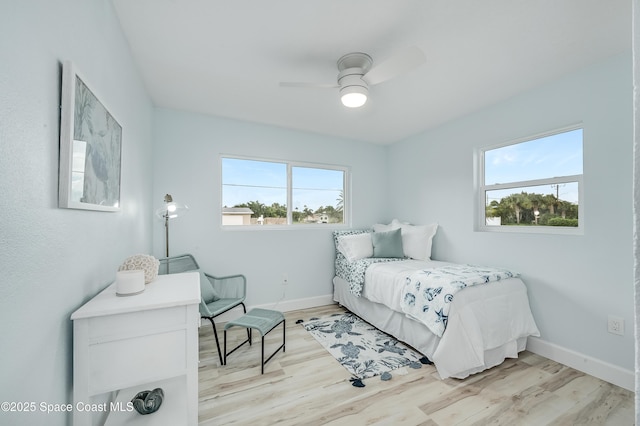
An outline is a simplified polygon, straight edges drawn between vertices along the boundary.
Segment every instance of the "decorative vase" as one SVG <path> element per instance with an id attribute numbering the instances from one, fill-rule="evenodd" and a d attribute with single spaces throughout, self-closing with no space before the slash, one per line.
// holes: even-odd
<path id="1" fill-rule="evenodd" d="M 143 270 L 125 270 L 116 272 L 116 296 L 126 296 L 135 295 L 141 293 L 145 290 L 145 278 Z"/>

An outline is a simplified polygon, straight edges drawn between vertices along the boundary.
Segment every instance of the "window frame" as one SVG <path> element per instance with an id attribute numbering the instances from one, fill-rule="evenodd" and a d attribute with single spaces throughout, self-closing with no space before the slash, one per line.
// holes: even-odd
<path id="1" fill-rule="evenodd" d="M 482 232 L 524 233 L 545 234 L 584 235 L 585 224 L 584 209 L 584 186 L 583 182 L 584 172 L 584 150 L 585 130 L 582 122 L 573 125 L 560 128 L 486 147 L 476 149 L 474 162 L 477 166 L 475 191 L 476 219 L 475 230 Z M 523 143 L 576 130 L 583 130 L 582 149 L 583 172 L 578 175 L 570 175 L 486 185 L 485 180 L 485 153 L 492 150 Z M 507 189 L 532 187 L 546 185 L 562 184 L 565 183 L 578 183 L 578 227 L 551 226 L 547 225 L 529 226 L 495 226 L 486 224 L 486 195 L 488 191 Z"/>
<path id="2" fill-rule="evenodd" d="M 220 193 L 218 205 L 220 217 L 219 222 L 219 226 L 224 230 L 240 230 L 244 231 L 253 230 L 282 230 L 305 229 L 349 228 L 351 225 L 351 178 L 350 167 L 341 165 L 300 161 L 228 154 L 220 154 L 219 159 L 220 181 Z M 245 160 L 250 161 L 273 163 L 277 163 L 286 165 L 286 189 L 287 223 L 280 225 L 224 225 L 222 212 L 223 206 L 223 192 L 224 188 L 223 171 L 223 159 Z M 313 168 L 318 169 L 338 171 L 343 172 L 343 223 L 317 223 L 297 224 L 293 222 L 293 211 L 292 207 L 293 195 L 293 178 L 292 169 L 296 167 Z"/>

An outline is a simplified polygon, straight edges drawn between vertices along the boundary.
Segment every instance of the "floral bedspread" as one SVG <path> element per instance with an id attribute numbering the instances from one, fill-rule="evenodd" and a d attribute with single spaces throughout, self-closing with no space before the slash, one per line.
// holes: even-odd
<path id="1" fill-rule="evenodd" d="M 519 276 L 519 274 L 502 269 L 471 266 L 472 265 L 450 265 L 440 267 L 421 270 L 414 272 L 406 278 L 401 301 L 401 307 L 406 314 L 423 323 L 435 334 L 440 337 L 444 334 L 447 324 L 450 304 L 457 292 L 466 287 L 483 284 Z"/>

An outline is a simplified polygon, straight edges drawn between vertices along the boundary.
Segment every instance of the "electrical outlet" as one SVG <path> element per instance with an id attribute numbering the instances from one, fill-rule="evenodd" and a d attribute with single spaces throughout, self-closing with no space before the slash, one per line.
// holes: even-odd
<path id="1" fill-rule="evenodd" d="M 288 275 L 287 273 L 283 273 L 282 276 L 282 285 L 288 285 Z"/>
<path id="2" fill-rule="evenodd" d="M 620 335 L 624 335 L 624 319 L 621 317 L 616 316 L 612 315 L 608 315 L 608 332 L 614 334 Z"/>

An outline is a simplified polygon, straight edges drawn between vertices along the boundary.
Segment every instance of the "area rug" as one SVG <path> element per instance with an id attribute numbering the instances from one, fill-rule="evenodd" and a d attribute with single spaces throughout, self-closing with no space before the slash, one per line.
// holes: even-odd
<path id="1" fill-rule="evenodd" d="M 421 368 L 423 364 L 432 364 L 427 358 L 364 321 L 355 315 L 347 312 L 320 318 L 312 318 L 301 325 L 345 368 L 353 375 L 352 381 L 354 386 L 364 386 L 361 380 L 380 375 L 382 380 L 389 380 L 392 376 L 390 372 L 402 367 Z"/>

